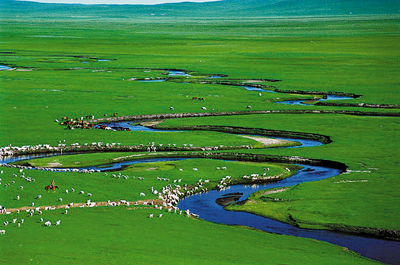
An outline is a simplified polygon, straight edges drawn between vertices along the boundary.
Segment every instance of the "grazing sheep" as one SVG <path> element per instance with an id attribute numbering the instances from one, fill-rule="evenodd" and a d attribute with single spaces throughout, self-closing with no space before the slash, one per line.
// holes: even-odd
<path id="1" fill-rule="evenodd" d="M 46 221 L 44 225 L 48 227 L 51 226 L 51 222 L 50 221 Z"/>
<path id="2" fill-rule="evenodd" d="M 6 230 L 0 230 L 0 234 L 5 234 L 6 232 Z"/>
<path id="3" fill-rule="evenodd" d="M 146 196 L 145 193 L 141 192 L 140 195 L 141 196 Z"/>
<path id="4" fill-rule="evenodd" d="M 164 214 L 159 214 L 159 217 L 160 219 L 163 215 Z"/>
<path id="5" fill-rule="evenodd" d="M 61 221 L 62 220 L 58 220 L 57 222 L 56 220 L 56 225 L 60 225 Z"/>
<path id="6" fill-rule="evenodd" d="M 61 202 L 62 200 L 62 198 L 60 198 L 57 200 Z"/>
<path id="7" fill-rule="evenodd" d="M 150 213 L 149 218 L 153 218 L 153 214 L 151 214 Z"/>

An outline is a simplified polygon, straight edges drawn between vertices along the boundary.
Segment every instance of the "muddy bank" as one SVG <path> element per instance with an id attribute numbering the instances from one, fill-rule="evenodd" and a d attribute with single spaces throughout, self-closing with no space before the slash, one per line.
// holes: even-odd
<path id="1" fill-rule="evenodd" d="M 333 161 L 320 159 L 305 158 L 296 156 L 289 156 L 267 155 L 244 153 L 216 152 L 177 152 L 173 153 L 153 153 L 146 157 L 141 156 L 135 159 L 154 158 L 204 158 L 215 159 L 230 160 L 252 162 L 265 162 L 274 163 L 297 164 L 301 163 L 306 165 L 327 167 L 331 168 L 335 168 L 343 171 L 347 170 L 348 166 L 340 162 Z M 2 166 L 14 167 L 23 168 L 29 168 L 28 161 L 19 161 L 18 165 L 2 164 Z M 136 160 L 129 155 L 126 159 L 123 158 L 117 162 Z"/>
<path id="2" fill-rule="evenodd" d="M 214 131 L 235 134 L 259 135 L 266 136 L 278 137 L 291 138 L 304 139 L 317 141 L 326 144 L 331 143 L 332 141 L 329 136 L 322 135 L 318 134 L 307 133 L 288 131 L 275 130 L 271 130 L 259 128 L 253 128 L 230 126 L 222 126 L 204 125 L 182 126 L 167 126 L 153 125 L 152 128 L 171 130 L 193 130 Z"/>
<path id="3" fill-rule="evenodd" d="M 384 239 L 400 241 L 400 230 L 394 230 L 379 228 L 363 227 L 357 226 L 353 226 L 341 224 L 326 224 L 323 226 L 328 229 L 340 232 L 355 234 L 362 236 L 368 236 L 378 238 L 384 238 Z"/>
<path id="4" fill-rule="evenodd" d="M 359 103 L 334 103 L 322 102 L 318 102 L 314 105 L 325 106 L 329 106 L 348 107 L 353 107 L 372 108 L 393 109 L 400 109 L 400 105 L 398 104 L 377 104 Z"/>
<path id="5" fill-rule="evenodd" d="M 362 116 L 394 116 L 399 117 L 400 113 L 392 112 L 383 113 L 381 112 L 371 112 L 351 111 L 315 110 L 262 110 L 258 111 L 243 111 L 221 112 L 213 112 L 191 113 L 166 113 L 160 114 L 138 115 L 103 118 L 88 120 L 88 121 L 94 124 L 111 122 L 126 121 L 139 121 L 154 120 L 171 119 L 184 118 L 199 117 L 222 116 L 244 115 L 263 114 L 340 114 Z"/>
<path id="6" fill-rule="evenodd" d="M 352 93 L 341 92 L 329 91 L 310 91 L 294 90 L 276 89 L 275 88 L 275 92 L 282 93 L 296 94 L 309 95 L 330 95 L 343 96 L 347 97 L 358 98 L 362 96 L 363 95 L 360 95 Z"/>

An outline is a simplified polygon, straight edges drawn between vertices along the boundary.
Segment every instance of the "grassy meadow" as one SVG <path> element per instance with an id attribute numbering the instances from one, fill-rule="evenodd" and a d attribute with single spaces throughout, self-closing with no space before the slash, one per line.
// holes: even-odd
<path id="1" fill-rule="evenodd" d="M 44 15 L 22 16 L 0 17 L 0 65 L 7 65 L 14 69 L 0 71 L 0 147 L 45 144 L 50 145 L 99 142 L 126 145 L 168 144 L 202 146 L 232 146 L 232 152 L 295 156 L 336 161 L 347 164 L 349 172 L 326 180 L 301 184 L 280 193 L 268 194 L 267 198 L 281 198 L 280 203 L 266 200 L 262 192 L 256 194 L 244 205 L 231 205 L 232 210 L 246 210 L 284 221 L 289 214 L 303 227 L 330 229 L 326 224 L 338 224 L 400 231 L 399 214 L 399 148 L 400 118 L 325 114 L 266 114 L 174 119 L 163 121 L 159 126 L 202 125 L 235 126 L 312 133 L 330 136 L 333 142 L 323 146 L 304 148 L 265 148 L 261 143 L 238 135 L 204 131 L 158 132 L 119 132 L 100 130 L 69 130 L 55 122 L 65 116 L 73 119 L 93 114 L 96 118 L 127 115 L 262 110 L 352 110 L 362 112 L 399 113 L 399 109 L 382 109 L 355 107 L 282 105 L 274 102 L 295 99 L 313 99 L 313 95 L 247 91 L 243 87 L 203 83 L 215 75 L 225 75 L 217 81 L 245 79 L 251 85 L 255 79 L 271 79 L 282 80 L 277 82 L 262 81 L 256 83 L 285 90 L 346 92 L 361 95 L 345 103 L 399 104 L 400 70 L 397 63 L 400 53 L 400 29 L 398 15 L 258 18 L 235 19 L 222 17 L 213 19 L 170 18 L 132 19 L 113 17 L 74 17 L 69 14 L 50 19 Z M 0 216 L 1 224 L 9 220 L 5 235 L 0 235 L 1 263 L 8 264 L 100 264 L 147 264 L 157 262 L 183 264 L 329 264 L 338 259 L 341 264 L 375 263 L 341 247 L 314 240 L 270 234 L 246 228 L 220 225 L 161 210 L 132 205 L 115 207 L 71 208 L 68 214 L 59 209 L 29 216 L 25 211 Z M 59 205 L 91 201 L 157 199 L 157 195 L 151 193 L 151 186 L 159 190 L 167 184 L 159 179 L 181 180 L 183 184 L 193 185 L 200 179 L 209 179 L 208 188 L 212 188 L 226 175 L 239 178 L 245 174 L 262 173 L 264 167 L 269 167 L 271 176 L 282 173 L 287 165 L 260 163 L 231 162 L 211 159 L 190 159 L 179 161 L 131 165 L 120 172 L 129 179 L 111 177 L 115 172 L 86 174 L 73 172 L 54 172 L 1 167 L 0 204 L 8 208 Z M 97 165 L 137 153 L 94 153 L 41 159 L 30 162 L 40 166 L 53 163 L 71 167 Z M 169 69 L 185 69 L 193 76 L 162 82 L 143 82 L 131 79 L 166 78 Z M 58 191 L 46 193 L 43 188 L 52 181 L 61 187 Z M 62 220 L 59 226 L 44 227 L 39 218 L 51 221 Z M 14 218 L 26 220 L 20 227 L 11 222 Z M 254 149 L 234 150 L 239 145 L 250 145 Z M 30 183 L 23 180 L 28 176 L 36 180 Z M 200 96 L 204 101 L 192 100 Z"/>

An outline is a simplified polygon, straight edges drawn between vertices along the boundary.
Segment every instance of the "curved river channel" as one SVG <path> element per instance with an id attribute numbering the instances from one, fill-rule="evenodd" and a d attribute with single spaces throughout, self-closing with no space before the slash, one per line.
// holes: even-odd
<path id="1" fill-rule="evenodd" d="M 230 186 L 224 190 L 212 190 L 206 193 L 192 195 L 180 201 L 178 207 L 182 210 L 189 209 L 191 212 L 199 215 L 201 219 L 212 222 L 230 225 L 240 225 L 255 228 L 267 232 L 316 239 L 345 247 L 366 257 L 390 264 L 400 264 L 400 242 L 357 236 L 326 230 L 317 230 L 296 228 L 291 225 L 253 214 L 244 212 L 226 211 L 223 206 L 219 205 L 216 201 L 222 198 L 227 198 L 231 194 L 236 194 L 236 200 L 245 200 L 254 192 L 259 190 L 272 188 L 293 186 L 305 182 L 315 181 L 329 178 L 340 174 L 342 170 L 332 168 L 304 165 L 299 164 L 305 168 L 290 177 L 278 182 L 274 182 L 261 185 L 236 185 Z M 128 161 L 120 163 L 84 168 L 91 169 L 102 171 L 117 170 L 129 164 L 145 163 L 182 160 L 187 158 L 156 158 L 154 159 L 148 159 Z M 44 155 L 34 155 L 32 156 L 11 157 L 0 161 L 2 163 L 6 163 L 46 156 Z M 303 144 L 299 147 L 308 147 L 321 145 L 320 142 L 298 139 L 279 138 L 287 140 L 297 141 Z"/>

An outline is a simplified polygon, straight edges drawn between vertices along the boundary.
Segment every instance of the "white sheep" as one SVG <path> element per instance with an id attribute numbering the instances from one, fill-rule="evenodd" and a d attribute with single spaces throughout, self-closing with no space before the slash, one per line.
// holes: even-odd
<path id="1" fill-rule="evenodd" d="M 51 222 L 50 221 L 46 221 L 44 225 L 49 227 L 50 225 L 51 227 Z"/>

